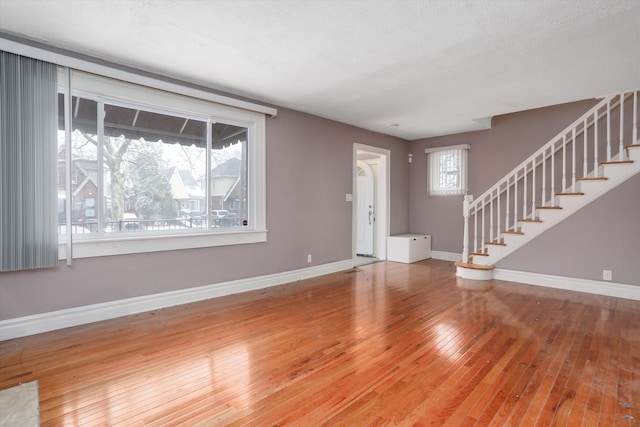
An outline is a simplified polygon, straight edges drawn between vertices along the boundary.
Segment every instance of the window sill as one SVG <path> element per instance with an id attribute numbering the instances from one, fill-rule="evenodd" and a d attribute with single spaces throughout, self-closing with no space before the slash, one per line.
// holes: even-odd
<path id="1" fill-rule="evenodd" d="M 117 238 L 82 240 L 73 240 L 73 259 L 84 258 L 166 251 L 198 248 L 267 242 L 267 230 L 259 230 L 251 231 L 216 233 L 188 234 L 165 236 L 141 236 Z M 59 260 L 66 260 L 66 242 L 61 241 L 59 245 Z"/>

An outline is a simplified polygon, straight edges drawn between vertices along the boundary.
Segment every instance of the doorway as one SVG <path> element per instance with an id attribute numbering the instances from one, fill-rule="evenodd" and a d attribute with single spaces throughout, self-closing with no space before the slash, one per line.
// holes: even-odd
<path id="1" fill-rule="evenodd" d="M 386 239 L 389 234 L 389 166 L 390 150 L 359 144 L 354 144 L 353 181 L 353 255 L 354 265 L 361 265 L 386 259 Z"/>
<path id="2" fill-rule="evenodd" d="M 370 257 L 374 257 L 374 243 L 376 214 L 375 210 L 377 206 L 375 198 L 375 184 L 374 168 L 377 168 L 377 164 L 370 165 L 363 160 L 357 160 L 356 184 L 356 209 L 357 229 L 356 254 L 359 256 Z"/>

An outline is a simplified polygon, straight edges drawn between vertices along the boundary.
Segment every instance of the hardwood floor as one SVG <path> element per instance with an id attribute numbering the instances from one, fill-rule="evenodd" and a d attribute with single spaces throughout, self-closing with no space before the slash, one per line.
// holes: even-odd
<path id="1" fill-rule="evenodd" d="M 455 279 L 453 263 L 429 260 L 409 265 L 383 262 L 296 283 L 8 341 L 0 342 L 0 389 L 38 379 L 42 426 L 239 425 L 379 425 L 513 426 L 583 425 L 588 426 L 637 425 L 640 421 L 640 301 L 635 301 L 494 281 L 489 289 L 482 289 L 483 283 Z"/>

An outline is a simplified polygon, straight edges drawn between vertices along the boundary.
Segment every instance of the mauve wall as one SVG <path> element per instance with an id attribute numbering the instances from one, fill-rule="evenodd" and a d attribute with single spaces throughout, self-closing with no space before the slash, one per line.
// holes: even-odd
<path id="1" fill-rule="evenodd" d="M 613 282 L 640 286 L 640 224 L 638 217 L 640 210 L 640 175 L 636 175 L 626 182 L 585 207 L 566 220 L 546 232 L 496 264 L 498 268 L 596 280 L 602 280 L 602 269 L 612 270 Z"/>
<path id="2" fill-rule="evenodd" d="M 462 144 L 470 144 L 468 176 L 469 194 L 479 196 L 515 167 L 595 104 L 594 99 L 494 117 L 492 121 L 492 128 L 488 130 L 411 141 L 411 151 L 413 155 L 413 162 L 410 167 L 410 194 L 409 198 L 410 220 L 409 231 L 432 234 L 432 250 L 458 253 L 462 253 L 463 224 L 462 211 L 462 196 L 431 197 L 427 193 L 427 156 L 424 152 L 424 148 Z"/>
<path id="3" fill-rule="evenodd" d="M 469 194 L 479 195 L 595 104 L 594 100 L 583 101 L 494 117 L 490 130 L 413 141 L 410 146 L 414 161 L 410 167 L 410 231 L 431 233 L 433 250 L 461 253 L 463 228 L 462 209 L 462 197 L 430 197 L 427 193 L 427 157 L 424 153 L 424 148 L 467 143 L 472 147 L 469 153 Z M 640 254 L 640 229 L 637 218 L 640 207 L 640 176 L 636 176 L 496 264 L 500 268 L 596 280 L 602 280 L 602 269 L 613 270 L 613 282 L 640 285 L 640 264 L 636 259 Z"/>
<path id="4" fill-rule="evenodd" d="M 243 245 L 74 260 L 72 267 L 66 267 L 63 262 L 58 269 L 0 273 L 0 320 L 169 291 L 282 272 L 349 259 L 352 252 L 352 204 L 345 201 L 345 193 L 352 193 L 353 142 L 391 149 L 391 234 L 402 233 L 408 231 L 408 175 L 407 166 L 408 142 L 317 117 L 285 109 L 279 109 L 278 117 L 267 119 L 267 215 L 268 243 Z M 313 264 L 307 264 L 307 254 L 313 254 Z"/>

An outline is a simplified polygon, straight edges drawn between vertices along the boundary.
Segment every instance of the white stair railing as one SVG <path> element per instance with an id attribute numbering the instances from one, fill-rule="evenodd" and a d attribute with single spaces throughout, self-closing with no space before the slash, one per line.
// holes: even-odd
<path id="1" fill-rule="evenodd" d="M 464 226 L 463 261 L 468 263 L 470 255 L 486 253 L 486 244 L 502 244 L 501 235 L 505 232 L 519 232 L 518 225 L 521 220 L 537 221 L 537 209 L 555 209 L 555 195 L 560 194 L 576 194 L 579 178 L 598 178 L 601 159 L 607 162 L 625 160 L 625 145 L 637 144 L 638 138 L 638 97 L 640 90 L 606 96 L 587 112 L 558 134 L 494 185 L 473 201 L 471 196 L 466 196 L 463 205 Z"/>

